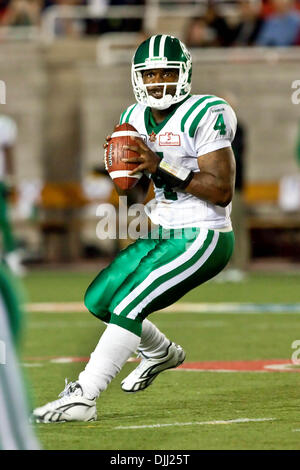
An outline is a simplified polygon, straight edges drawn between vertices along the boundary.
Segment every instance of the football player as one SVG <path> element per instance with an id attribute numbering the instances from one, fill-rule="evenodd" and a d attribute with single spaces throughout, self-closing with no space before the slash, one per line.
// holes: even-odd
<path id="1" fill-rule="evenodd" d="M 6 266 L 0 262 L 0 417 L 0 450 L 36 450 L 40 449 L 39 443 L 28 421 L 29 417 L 29 413 L 28 394 L 25 386 L 23 374 L 19 362 L 19 349 L 23 323 L 23 315 L 20 296 L 19 289 Z"/>
<path id="2" fill-rule="evenodd" d="M 129 147 L 137 156 L 126 160 L 139 164 L 132 173 L 143 171 L 144 175 L 137 185 L 146 193 L 151 179 L 154 183 L 155 199 L 146 205 L 146 213 L 157 228 L 147 237 L 141 238 L 119 253 L 113 262 L 98 275 L 88 288 L 85 297 L 85 305 L 92 314 L 105 322 L 107 326 L 85 368 L 80 374 L 77 381 L 67 384 L 59 399 L 34 410 L 33 417 L 36 422 L 81 421 L 96 420 L 96 400 L 107 387 L 133 353 L 138 349 L 142 361 L 121 383 L 122 390 L 126 392 L 138 392 L 147 388 L 163 370 L 178 367 L 186 359 L 183 348 L 167 338 L 147 317 L 151 313 L 174 303 L 190 290 L 215 276 L 225 267 L 233 252 L 234 238 L 230 218 L 230 214 L 235 178 L 235 161 L 231 146 L 236 130 L 236 115 L 227 102 L 213 95 L 191 95 L 192 60 L 189 52 L 181 41 L 169 35 L 155 35 L 143 42 L 135 52 L 132 63 L 132 84 L 137 103 L 130 106 L 122 113 L 120 123 L 131 123 L 146 140 L 133 140 Z"/>
<path id="3" fill-rule="evenodd" d="M 17 137 L 17 127 L 15 122 L 11 117 L 4 115 L 0 115 L 0 227 L 2 234 L 3 255 L 5 263 L 7 264 L 13 273 L 19 276 L 23 276 L 26 271 L 23 265 L 14 235 L 9 215 L 8 199 L 11 191 L 14 177 L 13 171 L 14 149 Z"/>

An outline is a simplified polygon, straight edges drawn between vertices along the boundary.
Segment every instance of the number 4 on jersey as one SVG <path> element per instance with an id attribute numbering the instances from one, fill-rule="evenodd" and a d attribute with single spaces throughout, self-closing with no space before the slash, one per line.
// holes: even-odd
<path id="1" fill-rule="evenodd" d="M 223 114 L 222 113 L 218 115 L 216 122 L 214 126 L 214 130 L 218 130 L 220 131 L 220 135 L 225 135 L 226 133 L 226 126 L 224 122 Z"/>

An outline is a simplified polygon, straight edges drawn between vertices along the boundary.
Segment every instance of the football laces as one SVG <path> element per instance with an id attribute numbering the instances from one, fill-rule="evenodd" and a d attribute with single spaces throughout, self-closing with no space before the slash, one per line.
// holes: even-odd
<path id="1" fill-rule="evenodd" d="M 107 146 L 104 151 L 104 162 L 105 170 L 108 171 L 107 158 Z"/>

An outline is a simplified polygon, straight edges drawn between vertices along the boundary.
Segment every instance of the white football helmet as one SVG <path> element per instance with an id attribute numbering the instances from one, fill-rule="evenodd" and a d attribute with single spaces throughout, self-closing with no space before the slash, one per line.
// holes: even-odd
<path id="1" fill-rule="evenodd" d="M 172 36 L 166 35 L 154 35 L 146 40 L 139 46 L 134 55 L 132 61 L 132 84 L 136 100 L 140 103 L 161 110 L 169 108 L 173 104 L 178 103 L 185 99 L 189 94 L 191 90 L 192 62 L 191 56 L 185 45 L 178 39 Z M 154 85 L 163 86 L 163 98 L 157 99 L 149 95 L 147 88 L 154 84 L 144 84 L 143 79 L 142 72 L 146 70 L 151 70 L 156 68 L 163 69 L 169 68 L 178 70 L 179 77 L 177 82 L 157 83 Z M 176 90 L 175 95 L 167 94 L 167 86 L 176 85 Z"/>

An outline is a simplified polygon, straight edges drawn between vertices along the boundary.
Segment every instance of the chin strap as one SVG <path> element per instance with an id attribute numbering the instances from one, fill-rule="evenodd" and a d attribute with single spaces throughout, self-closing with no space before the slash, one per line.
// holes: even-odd
<path id="1" fill-rule="evenodd" d="M 169 94 L 168 94 L 163 97 L 164 98 L 158 99 L 157 99 L 151 96 L 148 96 L 148 102 L 150 107 L 155 109 L 162 110 L 167 109 L 173 104 L 172 102 L 173 96 Z"/>

